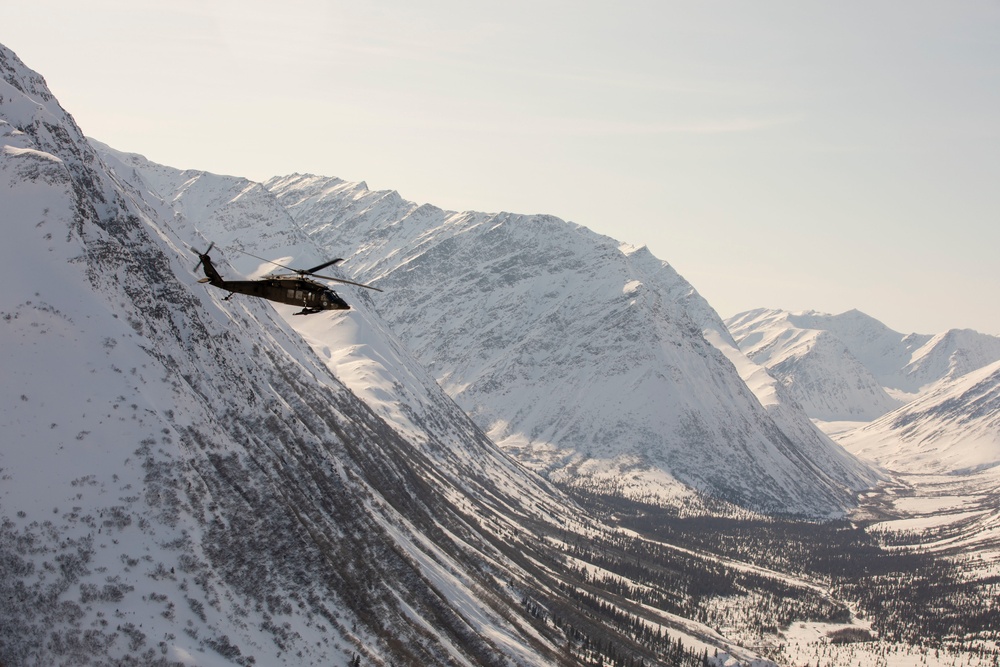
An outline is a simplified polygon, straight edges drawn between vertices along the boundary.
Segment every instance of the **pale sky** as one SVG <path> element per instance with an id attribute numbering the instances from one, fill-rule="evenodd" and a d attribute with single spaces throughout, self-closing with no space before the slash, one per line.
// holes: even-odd
<path id="1" fill-rule="evenodd" d="M 260 179 L 297 172 L 337 176 L 448 209 L 552 214 L 632 244 L 644 244 L 683 274 L 723 317 L 758 306 L 837 313 L 856 307 L 901 332 L 935 333 L 958 327 L 1000 335 L 1000 0 L 655 1 L 436 1 L 203 0 L 33 0 L 4 7 L 0 40 L 46 79 L 52 91 L 88 136 L 163 164 Z"/>

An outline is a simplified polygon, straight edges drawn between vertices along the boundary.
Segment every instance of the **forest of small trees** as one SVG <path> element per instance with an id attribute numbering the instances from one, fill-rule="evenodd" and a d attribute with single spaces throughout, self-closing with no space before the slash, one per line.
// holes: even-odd
<path id="1" fill-rule="evenodd" d="M 908 548 L 898 548 L 899 536 L 867 531 L 864 526 L 846 521 L 816 522 L 774 518 L 678 517 L 655 507 L 627 501 L 576 494 L 578 500 L 625 530 L 615 536 L 585 541 L 570 536 L 564 552 L 582 582 L 602 596 L 624 601 L 616 606 L 627 610 L 628 602 L 645 605 L 720 628 L 741 628 L 745 636 L 772 636 L 798 621 L 849 622 L 849 605 L 871 622 L 871 634 L 841 634 L 830 639 L 836 642 L 880 640 L 930 648 L 951 648 L 994 657 L 1000 636 L 1000 573 L 971 575 L 963 560 L 922 549 L 907 535 Z"/>

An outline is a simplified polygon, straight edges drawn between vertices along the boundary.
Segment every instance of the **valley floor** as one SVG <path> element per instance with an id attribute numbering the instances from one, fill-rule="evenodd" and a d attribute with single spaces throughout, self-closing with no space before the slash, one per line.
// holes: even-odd
<path id="1" fill-rule="evenodd" d="M 745 516 L 671 516 L 661 508 L 588 497 L 581 500 L 619 526 L 619 537 L 611 542 L 573 550 L 573 557 L 595 570 L 590 584 L 696 621 L 724 638 L 780 665 L 832 667 L 862 665 L 901 667 L 997 666 L 1000 662 L 1000 474 L 992 470 L 961 476 L 898 475 L 861 499 L 860 509 L 847 521 L 820 523 Z M 656 590 L 658 581 L 672 582 L 669 588 L 687 593 L 672 600 L 620 584 L 622 580 L 645 583 Z"/>
<path id="2" fill-rule="evenodd" d="M 778 664 L 791 666 L 854 667 L 994 667 L 998 664 L 994 654 L 981 655 L 960 649 L 941 649 L 875 641 L 843 644 L 834 644 L 829 641 L 828 633 L 836 631 L 837 627 L 816 623 L 799 623 L 788 629 L 784 634 L 784 642 L 781 649 L 772 655 Z"/>

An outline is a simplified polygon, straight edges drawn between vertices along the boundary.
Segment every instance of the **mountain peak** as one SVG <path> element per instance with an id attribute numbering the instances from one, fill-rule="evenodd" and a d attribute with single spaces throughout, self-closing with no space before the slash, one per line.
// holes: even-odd
<path id="1" fill-rule="evenodd" d="M 626 243 L 622 243 L 619 247 L 620 250 L 624 255 L 629 256 L 640 254 L 650 254 L 647 245 L 635 245 Z"/>
<path id="2" fill-rule="evenodd" d="M 0 75 L 5 82 L 13 87 L 23 95 L 21 104 L 34 102 L 40 106 L 47 104 L 55 100 L 43 77 L 26 66 L 16 54 L 5 46 L 0 43 Z M 17 100 L 13 99 L 10 101 L 17 104 Z M 11 110 L 8 103 L 7 112 Z"/>

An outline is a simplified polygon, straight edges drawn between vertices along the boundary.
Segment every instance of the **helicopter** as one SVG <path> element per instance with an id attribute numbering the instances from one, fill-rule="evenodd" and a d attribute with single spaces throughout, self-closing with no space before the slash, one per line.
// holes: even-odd
<path id="1" fill-rule="evenodd" d="M 211 262 L 209 253 L 215 245 L 213 241 L 204 252 L 190 248 L 199 258 L 195 271 L 200 267 L 204 268 L 205 277 L 197 281 L 231 292 L 223 300 L 228 301 L 234 294 L 238 293 L 291 305 L 300 305 L 304 308 L 294 315 L 307 315 L 321 312 L 325 310 L 349 310 L 350 306 L 332 289 L 310 278 L 309 276 L 334 281 L 381 292 L 379 288 L 338 278 L 320 275 L 316 272 L 343 261 L 341 258 L 331 260 L 307 270 L 296 269 L 249 253 L 245 254 L 288 270 L 292 274 L 268 275 L 256 280 L 231 281 L 223 279 Z"/>

